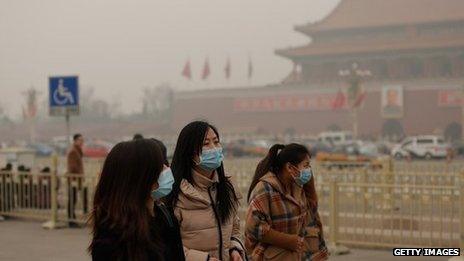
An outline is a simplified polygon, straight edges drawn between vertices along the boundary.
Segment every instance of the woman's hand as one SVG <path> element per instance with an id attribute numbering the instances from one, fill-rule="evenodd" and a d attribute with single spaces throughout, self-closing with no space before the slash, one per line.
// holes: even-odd
<path id="1" fill-rule="evenodd" d="M 243 261 L 243 260 L 239 251 L 237 250 L 232 250 L 230 254 L 230 261 Z"/>
<path id="2" fill-rule="evenodd" d="M 295 252 L 296 252 L 300 253 L 304 251 L 305 247 L 304 240 L 304 238 L 300 237 L 298 237 L 297 243 L 295 248 Z"/>
<path id="3" fill-rule="evenodd" d="M 213 257 L 209 257 L 208 261 L 221 261 L 218 259 Z"/>

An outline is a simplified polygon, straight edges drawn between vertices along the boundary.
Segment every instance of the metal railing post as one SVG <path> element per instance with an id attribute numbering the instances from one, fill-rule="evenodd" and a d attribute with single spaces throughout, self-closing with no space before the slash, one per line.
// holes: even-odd
<path id="1" fill-rule="evenodd" d="M 385 165 L 385 168 L 383 172 L 383 178 L 382 180 L 385 184 L 392 185 L 394 184 L 394 173 L 393 160 L 394 159 L 390 158 L 386 161 Z M 393 193 L 394 191 L 393 186 L 389 186 L 385 188 L 384 189 L 384 200 L 382 208 L 385 210 L 391 210 L 393 207 Z"/>
<path id="2" fill-rule="evenodd" d="M 42 227 L 48 229 L 56 229 L 57 227 L 58 205 L 57 191 L 58 187 L 57 184 L 58 162 L 58 157 L 55 153 L 52 157 L 52 163 L 53 169 L 51 173 L 51 199 L 50 197 L 51 205 L 51 214 L 50 218 L 52 218 L 47 222 L 43 223 Z"/>
<path id="3" fill-rule="evenodd" d="M 339 244 L 338 232 L 339 230 L 339 197 L 338 188 L 339 188 L 337 180 L 335 178 L 331 178 L 329 185 L 330 192 L 329 201 L 329 236 L 330 238 L 328 246 L 330 252 L 334 255 L 339 255 L 348 253 L 351 251 L 347 247 Z"/>
<path id="4" fill-rule="evenodd" d="M 459 206 L 460 220 L 460 241 L 461 255 L 463 255 L 464 257 L 464 172 L 461 172 L 460 175 L 460 180 L 459 184 L 460 192 L 459 200 L 460 200 Z"/>
<path id="5" fill-rule="evenodd" d="M 331 180 L 330 183 L 330 190 L 329 207 L 330 215 L 329 219 L 330 233 L 330 240 L 335 247 L 337 244 L 338 238 L 338 190 L 337 181 L 335 180 Z"/>
<path id="6" fill-rule="evenodd" d="M 368 200 L 366 196 L 368 192 L 368 190 L 367 186 L 363 186 L 361 192 L 362 190 L 363 206 L 363 212 L 364 214 L 367 213 L 368 209 Z M 367 184 L 368 182 L 368 167 L 364 167 L 362 174 L 362 182 L 363 184 Z"/>
<path id="7" fill-rule="evenodd" d="M 8 200 L 9 202 L 10 195 L 8 195 L 6 194 L 10 192 L 5 188 L 7 187 L 6 184 L 7 183 L 6 178 L 6 173 L 2 172 L 0 172 L 0 212 L 5 212 L 9 209 L 7 207 L 9 203 Z M 0 222 L 5 220 L 5 219 L 0 213 Z"/>

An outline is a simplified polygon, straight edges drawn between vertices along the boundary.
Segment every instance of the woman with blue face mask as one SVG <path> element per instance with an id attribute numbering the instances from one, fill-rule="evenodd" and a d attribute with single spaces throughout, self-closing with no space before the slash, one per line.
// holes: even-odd
<path id="1" fill-rule="evenodd" d="M 310 154 L 307 148 L 299 144 L 292 144 L 286 145 L 276 144 L 270 148 L 268 155 L 258 164 L 248 194 L 249 207 L 247 213 L 245 232 L 247 253 L 255 260 L 327 260 L 328 254 L 322 231 L 322 227 L 317 208 L 317 196 L 315 188 L 313 173 L 310 163 Z"/>
<path id="2" fill-rule="evenodd" d="M 230 177 L 225 175 L 223 164 L 224 157 L 218 133 L 215 127 L 206 122 L 197 121 L 189 124 L 182 129 L 178 139 L 172 162 L 172 168 L 176 181 L 173 191 L 170 196 L 170 203 L 174 208 L 175 214 L 179 222 L 186 260 L 199 261 L 239 261 L 246 260 L 243 244 L 241 240 L 240 225 L 237 212 L 240 195 L 232 183 Z"/>
<path id="3" fill-rule="evenodd" d="M 160 201 L 162 197 L 168 195 L 173 183 L 172 171 L 165 165 L 161 150 L 155 141 L 146 139 L 140 139 L 131 141 L 118 143 L 110 152 L 106 159 L 96 188 L 90 220 L 93 237 L 89 250 L 94 261 L 103 260 L 169 260 L 184 260 L 183 249 L 179 230 L 176 226 L 176 219 L 168 212 L 156 207 L 155 202 Z M 167 233 L 171 233 L 167 239 Z"/>
<path id="4" fill-rule="evenodd" d="M 167 150 L 164 144 L 160 141 L 156 139 L 151 139 L 158 145 L 162 153 L 162 160 L 164 164 L 163 170 L 160 175 L 152 190 L 151 195 L 154 202 L 153 206 L 155 215 L 155 230 L 167 247 L 163 248 L 163 253 L 167 260 L 178 260 L 180 261 L 185 260 L 178 222 L 170 205 L 166 204 L 166 197 L 171 193 L 174 182 L 174 177 L 167 158 Z"/>

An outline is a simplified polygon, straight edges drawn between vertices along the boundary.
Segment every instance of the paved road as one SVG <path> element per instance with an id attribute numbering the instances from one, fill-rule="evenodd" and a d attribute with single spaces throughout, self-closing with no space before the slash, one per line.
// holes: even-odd
<path id="1" fill-rule="evenodd" d="M 72 229 L 44 230 L 38 222 L 14 219 L 0 222 L 0 260 L 5 261 L 24 261 L 28 260 L 41 261 L 72 261 L 91 260 L 86 251 L 90 238 L 88 229 Z M 401 258 L 392 256 L 391 251 L 379 250 L 370 250 L 352 249 L 351 253 L 347 255 L 331 257 L 331 260 L 355 261 L 366 260 L 384 261 L 389 260 L 394 260 L 419 261 L 424 260 L 436 261 L 447 260 L 447 258 L 427 258 L 421 257 Z"/>

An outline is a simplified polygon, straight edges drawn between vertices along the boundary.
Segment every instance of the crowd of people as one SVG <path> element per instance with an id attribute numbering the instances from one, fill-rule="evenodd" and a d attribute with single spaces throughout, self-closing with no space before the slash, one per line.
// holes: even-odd
<path id="1" fill-rule="evenodd" d="M 154 139 L 145 139 L 139 134 L 133 140 L 119 143 L 111 151 L 105 160 L 95 193 L 89 220 L 92 227 L 92 239 L 89 250 L 93 260 L 174 260 L 211 261 L 280 260 L 327 260 L 329 255 L 323 235 L 323 227 L 318 212 L 318 203 L 309 151 L 305 146 L 298 144 L 276 144 L 270 148 L 267 156 L 259 162 L 247 196 L 248 208 L 243 227 L 238 216 L 238 209 L 242 196 L 232 177 L 225 172 L 223 161 L 224 157 L 218 130 L 208 122 L 194 121 L 185 126 L 179 135 L 171 164 L 167 159 L 166 148 L 161 141 Z M 75 142 L 78 156 L 79 136 L 75 136 Z"/>

